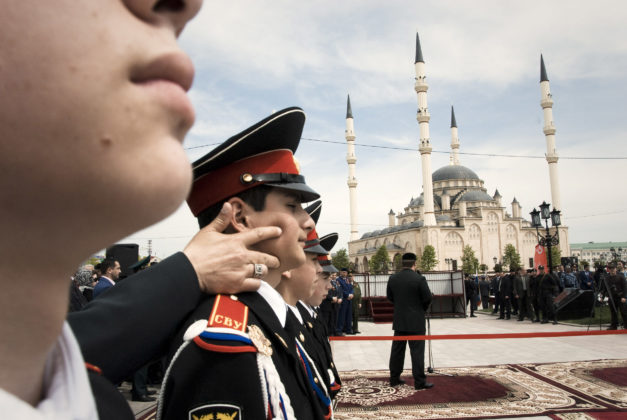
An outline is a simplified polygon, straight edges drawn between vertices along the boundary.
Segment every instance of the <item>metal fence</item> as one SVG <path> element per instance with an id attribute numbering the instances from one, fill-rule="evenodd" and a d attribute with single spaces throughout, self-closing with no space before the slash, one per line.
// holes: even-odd
<path id="1" fill-rule="evenodd" d="M 422 274 L 426 279 L 430 290 L 433 295 L 433 301 L 431 309 L 433 314 L 446 314 L 456 316 L 464 316 L 466 309 L 465 291 L 463 273 L 462 271 L 441 271 L 437 272 L 427 272 Z M 387 285 L 390 274 L 353 273 L 354 280 L 360 285 L 363 298 L 387 297 Z"/>

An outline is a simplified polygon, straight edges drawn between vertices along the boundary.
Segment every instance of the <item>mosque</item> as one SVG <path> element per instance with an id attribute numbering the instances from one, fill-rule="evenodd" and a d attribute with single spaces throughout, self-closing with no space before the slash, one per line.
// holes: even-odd
<path id="1" fill-rule="evenodd" d="M 510 211 L 502 204 L 498 188 L 491 196 L 487 191 L 481 178 L 471 169 L 460 164 L 458 130 L 453 107 L 451 110 L 451 152 L 449 164 L 431 173 L 431 141 L 429 135 L 429 124 L 430 116 L 427 104 L 427 89 L 425 66 L 419 38 L 417 33 L 415 67 L 416 75 L 415 90 L 418 97 L 417 119 L 420 131 L 420 149 L 423 191 L 418 198 L 411 198 L 402 212 L 396 215 L 391 209 L 388 215 L 389 226 L 384 229 L 363 233 L 360 238 L 357 228 L 356 187 L 357 188 L 354 123 L 349 96 L 347 103 L 346 128 L 345 136 L 348 148 L 347 159 L 349 171 L 348 181 L 350 205 L 351 237 L 348 246 L 349 257 L 358 272 L 368 271 L 368 262 L 382 245 L 386 247 L 392 261 L 398 259 L 404 252 L 413 252 L 420 258 L 426 245 L 434 246 L 438 263 L 434 270 L 461 269 L 462 250 L 467 245 L 471 246 L 480 263 L 492 268 L 497 260 L 501 262 L 506 244 L 513 244 L 519 254 L 523 267 L 531 267 L 537 243 L 536 229 L 521 214 L 522 207 L 514 197 Z M 541 103 L 545 122 L 543 130 L 547 144 L 546 158 L 548 163 L 553 207 L 561 211 L 557 166 L 558 157 L 555 145 L 555 129 L 552 113 L 553 100 L 543 60 L 541 56 Z M 560 226 L 559 231 L 561 256 L 570 255 L 567 226 Z"/>

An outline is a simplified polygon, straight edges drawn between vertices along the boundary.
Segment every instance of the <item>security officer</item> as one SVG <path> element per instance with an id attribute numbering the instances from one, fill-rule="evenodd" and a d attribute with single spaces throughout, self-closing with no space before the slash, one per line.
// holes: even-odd
<path id="1" fill-rule="evenodd" d="M 620 311 L 622 317 L 623 327 L 627 327 L 627 307 L 626 303 L 627 289 L 627 283 L 626 278 L 617 273 L 617 269 L 615 263 L 609 263 L 608 268 L 609 272 L 606 276 L 606 281 L 610 294 L 609 298 L 613 302 L 610 302 L 611 319 L 611 323 L 608 330 L 616 330 L 618 327 L 618 314 Z"/>
<path id="2" fill-rule="evenodd" d="M 542 308 L 542 319 L 541 323 L 545 324 L 552 320 L 554 325 L 558 323 L 555 317 L 554 302 L 554 298 L 558 295 L 559 287 L 557 278 L 549 273 L 545 273 L 543 264 L 538 266 L 539 273 L 537 277 L 537 281 L 539 296 L 539 301 Z"/>

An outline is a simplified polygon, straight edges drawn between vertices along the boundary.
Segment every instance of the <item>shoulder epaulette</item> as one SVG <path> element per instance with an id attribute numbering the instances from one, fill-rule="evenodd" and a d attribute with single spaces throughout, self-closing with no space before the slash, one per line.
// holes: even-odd
<path id="1" fill-rule="evenodd" d="M 198 346 L 209 351 L 228 353 L 258 352 L 255 345 L 247 333 L 248 319 L 249 308 L 237 299 L 235 295 L 228 296 L 224 295 L 217 295 L 209 318 L 206 322 L 206 326 L 203 330 L 196 333 L 193 342 Z"/>

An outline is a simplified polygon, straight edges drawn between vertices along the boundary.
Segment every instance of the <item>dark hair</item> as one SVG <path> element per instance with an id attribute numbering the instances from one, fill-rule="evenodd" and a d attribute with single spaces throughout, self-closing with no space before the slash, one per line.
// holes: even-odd
<path id="1" fill-rule="evenodd" d="M 237 197 L 252 207 L 256 211 L 263 211 L 265 208 L 265 203 L 267 195 L 273 190 L 273 187 L 264 185 L 260 185 L 260 186 L 249 189 L 225 199 L 202 211 L 197 217 L 199 226 L 201 229 L 213 221 L 219 214 L 222 208 L 223 204 L 231 198 Z"/>
<path id="2" fill-rule="evenodd" d="M 102 274 L 106 274 L 109 268 L 113 269 L 114 268 L 117 261 L 115 259 L 111 258 L 105 258 L 100 264 L 100 270 Z"/>
<path id="3" fill-rule="evenodd" d="M 416 260 L 402 260 L 401 263 L 402 267 L 405 268 L 411 268 L 416 262 Z"/>

